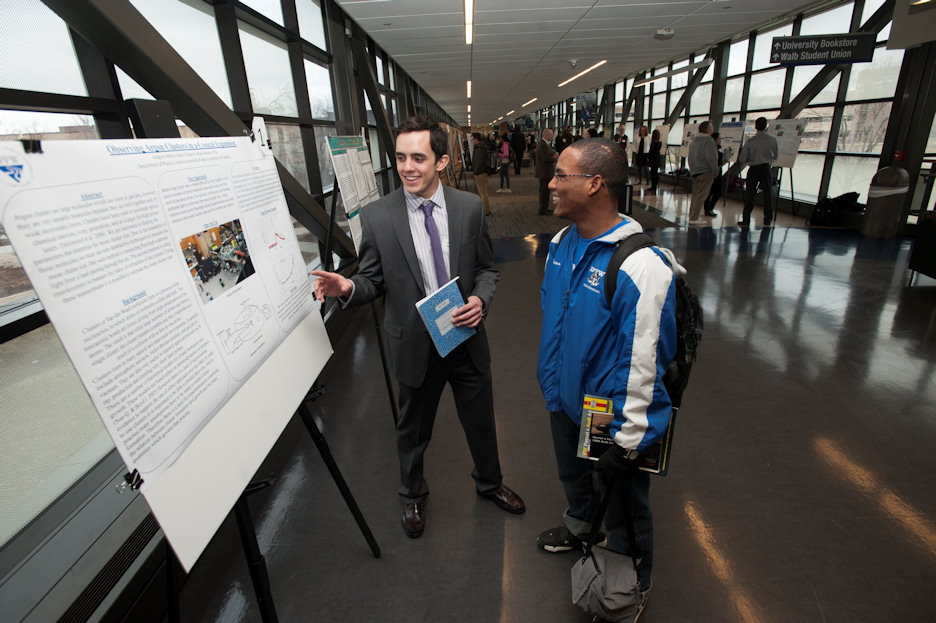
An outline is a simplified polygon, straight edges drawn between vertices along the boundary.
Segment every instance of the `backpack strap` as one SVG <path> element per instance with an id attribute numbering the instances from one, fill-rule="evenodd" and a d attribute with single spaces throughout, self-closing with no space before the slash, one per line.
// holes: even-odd
<path id="1" fill-rule="evenodd" d="M 622 240 L 617 242 L 615 249 L 609 261 L 607 268 L 604 282 L 606 299 L 610 307 L 617 287 L 617 273 L 627 257 L 637 250 L 645 247 L 656 246 L 654 240 L 644 233 L 640 232 L 629 236 Z"/>

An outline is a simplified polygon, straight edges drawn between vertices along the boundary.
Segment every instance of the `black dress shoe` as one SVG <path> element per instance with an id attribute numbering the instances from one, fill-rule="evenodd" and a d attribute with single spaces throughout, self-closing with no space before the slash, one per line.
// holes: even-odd
<path id="1" fill-rule="evenodd" d="M 705 216 L 713 217 L 717 217 L 718 215 L 716 212 L 712 211 L 707 211 L 706 213 L 705 211 Z"/>
<path id="2" fill-rule="evenodd" d="M 484 493 L 478 492 L 482 496 L 492 500 L 496 504 L 503 509 L 514 514 L 520 514 L 525 512 L 525 505 L 522 499 L 514 492 L 506 486 L 501 483 L 495 490 Z"/>
<path id="3" fill-rule="evenodd" d="M 421 536 L 425 528 L 424 507 L 424 503 L 408 503 L 403 506 L 402 522 L 404 530 L 409 538 L 417 538 Z"/>

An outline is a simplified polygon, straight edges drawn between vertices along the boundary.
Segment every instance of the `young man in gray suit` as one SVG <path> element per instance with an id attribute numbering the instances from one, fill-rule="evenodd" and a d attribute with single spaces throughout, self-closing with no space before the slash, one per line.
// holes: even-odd
<path id="1" fill-rule="evenodd" d="M 457 411 L 475 466 L 472 473 L 477 492 L 513 514 L 526 511 L 522 499 L 502 483 L 495 429 L 489 350 L 483 320 L 491 302 L 499 276 L 479 197 L 441 184 L 439 174 L 448 164 L 446 132 L 435 122 L 422 116 L 406 120 L 398 129 L 396 140 L 396 166 L 404 187 L 361 209 L 362 240 L 359 251 L 359 272 L 350 279 L 334 273 L 313 270 L 315 296 L 322 302 L 326 296 L 338 297 L 347 306 L 362 305 L 384 295 L 384 335 L 388 348 L 390 369 L 399 385 L 400 420 L 397 427 L 397 444 L 401 473 L 400 497 L 403 503 L 403 526 L 408 537 L 420 537 L 425 527 L 425 501 L 430 490 L 423 476 L 423 457 L 429 442 L 440 397 L 446 383 L 451 385 Z M 444 358 L 438 354 L 414 304 L 455 276 L 466 303 L 453 316 L 454 324 L 476 329 L 477 333 Z"/>

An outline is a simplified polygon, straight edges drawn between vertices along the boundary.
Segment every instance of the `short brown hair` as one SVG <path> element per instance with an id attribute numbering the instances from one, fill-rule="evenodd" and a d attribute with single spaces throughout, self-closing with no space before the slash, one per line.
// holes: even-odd
<path id="1" fill-rule="evenodd" d="M 417 116 L 406 119 L 396 130 L 396 137 L 401 134 L 414 132 L 429 131 L 430 135 L 430 145 L 437 161 L 448 152 L 448 137 L 446 131 L 435 121 L 425 116 Z"/>

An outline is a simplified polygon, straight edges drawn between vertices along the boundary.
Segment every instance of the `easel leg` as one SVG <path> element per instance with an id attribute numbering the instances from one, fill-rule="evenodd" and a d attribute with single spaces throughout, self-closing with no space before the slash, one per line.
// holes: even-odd
<path id="1" fill-rule="evenodd" d="M 393 418 L 395 430 L 399 422 L 399 413 L 388 368 L 380 323 L 380 317 L 377 312 L 376 304 L 372 301 L 371 306 L 371 312 L 373 316 L 380 356 Z"/>
<path id="2" fill-rule="evenodd" d="M 233 508 L 252 581 L 258 606 L 264 623 L 277 623 L 278 619 L 276 614 L 272 596 L 269 578 L 264 558 L 260 551 L 253 522 L 250 513 L 245 492 L 238 499 Z"/>
<path id="3" fill-rule="evenodd" d="M 308 400 L 313 400 L 324 392 L 324 388 L 320 386 L 314 386 L 303 402 L 299 409 L 299 413 L 324 462 L 356 521 L 375 558 L 379 558 L 381 554 L 379 546 L 346 483 L 332 455 L 325 439 L 315 420 L 315 416 L 308 404 Z"/>

